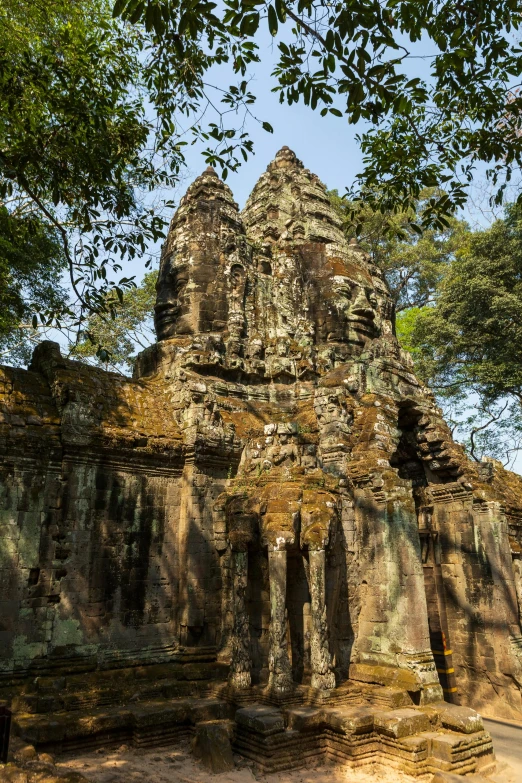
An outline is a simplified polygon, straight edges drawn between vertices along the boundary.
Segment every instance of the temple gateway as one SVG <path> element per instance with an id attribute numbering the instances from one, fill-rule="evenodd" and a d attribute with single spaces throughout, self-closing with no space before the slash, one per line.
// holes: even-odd
<path id="1" fill-rule="evenodd" d="M 235 752 L 255 761 L 264 772 L 296 768 L 319 756 L 356 766 L 379 761 L 418 776 L 440 770 L 463 774 L 492 769 L 494 749 L 477 710 L 502 717 L 522 719 L 522 479 L 493 461 L 472 463 L 452 437 L 431 392 L 416 379 L 411 360 L 395 338 L 393 305 L 381 272 L 354 241 L 347 242 L 322 182 L 284 146 L 260 178 L 241 214 L 229 189 L 210 168 L 191 184 L 172 220 L 162 254 L 155 310 L 157 342 L 138 356 L 133 379 L 63 358 L 56 342 L 38 345 L 28 370 L 0 367 L 0 700 L 12 707 L 14 732 L 38 749 L 71 750 L 125 741 L 140 747 L 164 746 L 212 726 L 225 727 Z"/>

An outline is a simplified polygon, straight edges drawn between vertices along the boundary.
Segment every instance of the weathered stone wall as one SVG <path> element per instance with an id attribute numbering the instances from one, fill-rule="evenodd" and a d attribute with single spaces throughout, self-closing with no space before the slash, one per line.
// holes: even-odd
<path id="1" fill-rule="evenodd" d="M 54 343 L 38 346 L 29 370 L 1 370 L 1 562 L 0 665 L 5 681 L 34 672 L 136 666 L 143 663 L 217 661 L 215 672 L 229 666 L 229 688 L 242 693 L 261 682 L 272 700 L 291 699 L 296 685 L 309 687 L 318 700 L 349 678 L 361 684 L 398 686 L 420 705 L 444 698 L 513 716 L 521 713 L 522 480 L 492 463 L 472 464 L 452 437 L 431 394 L 415 377 L 411 361 L 395 340 L 391 299 L 381 273 L 356 243 L 346 241 L 323 184 L 285 147 L 258 181 L 241 215 L 228 187 L 209 169 L 191 185 L 174 216 L 162 256 L 155 313 L 158 342 L 138 357 L 133 380 L 63 359 Z"/>
<path id="2" fill-rule="evenodd" d="M 61 359 L 56 346 L 45 345 L 36 353 L 33 371 L 2 369 L 2 404 L 1 619 L 1 671 L 6 675 L 45 671 L 61 664 L 83 668 L 161 659 L 170 655 L 177 644 L 178 628 L 173 610 L 178 593 L 180 484 L 179 431 L 167 424 L 162 435 L 159 420 L 150 432 L 146 418 L 159 415 L 156 401 L 137 384 Z"/>

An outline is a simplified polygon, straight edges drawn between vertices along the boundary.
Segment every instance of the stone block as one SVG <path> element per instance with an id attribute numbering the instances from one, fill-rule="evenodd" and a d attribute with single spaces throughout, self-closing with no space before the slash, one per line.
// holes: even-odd
<path id="1" fill-rule="evenodd" d="M 38 745 L 46 743 L 59 743 L 65 738 L 65 730 L 67 721 L 70 721 L 70 716 L 66 716 L 65 720 L 61 719 L 45 717 L 45 719 L 39 716 L 29 714 L 25 715 L 18 714 L 13 717 L 12 728 L 18 735 L 31 744 Z"/>
<path id="2" fill-rule="evenodd" d="M 466 745 L 466 739 L 461 735 L 454 733 L 444 733 L 440 731 L 438 732 L 426 732 L 423 736 L 429 741 L 429 755 L 437 760 L 445 762 L 451 762 L 454 758 L 455 753 L 460 751 L 462 745 Z"/>
<path id="3" fill-rule="evenodd" d="M 231 726 L 228 721 L 207 721 L 196 724 L 196 732 L 193 744 L 193 753 L 209 771 L 215 774 L 229 771 L 234 768 L 234 763 L 231 744 L 232 733 Z"/>
<path id="4" fill-rule="evenodd" d="M 365 663 L 350 664 L 349 675 L 350 679 L 362 682 L 371 683 L 401 688 L 411 692 L 415 692 L 421 690 L 422 684 L 416 673 L 411 670 L 390 666 Z"/>
<path id="5" fill-rule="evenodd" d="M 285 711 L 285 716 L 288 728 L 296 731 L 303 732 L 318 729 L 324 722 L 324 715 L 323 710 L 319 709 L 304 707 L 297 707 Z"/>
<path id="6" fill-rule="evenodd" d="M 423 712 L 413 709 L 405 708 L 381 713 L 376 713 L 374 717 L 374 723 L 375 729 L 378 733 L 398 739 L 423 732 L 428 731 L 430 727 L 429 719 Z"/>
<path id="7" fill-rule="evenodd" d="M 265 736 L 283 732 L 285 728 L 284 720 L 282 712 L 272 707 L 261 705 L 255 705 L 240 709 L 236 712 L 235 717 L 237 724 Z"/>
<path id="8" fill-rule="evenodd" d="M 161 701 L 143 704 L 139 704 L 131 708 L 135 728 L 143 728 L 149 726 L 168 724 L 177 724 L 182 725 L 191 723 L 191 706 L 188 700 L 180 701 Z"/>
<path id="9" fill-rule="evenodd" d="M 477 712 L 470 708 L 446 703 L 436 705 L 437 712 L 440 716 L 441 722 L 444 727 L 454 731 L 470 734 L 484 729 L 482 718 Z"/>
<path id="10" fill-rule="evenodd" d="M 424 757 L 428 755 L 429 743 L 428 739 L 422 735 L 416 735 L 404 738 L 401 742 L 401 745 L 407 747 L 412 750 L 416 754 L 423 754 Z"/>
<path id="11" fill-rule="evenodd" d="M 364 734 L 372 731 L 374 727 L 374 721 L 375 709 L 363 706 L 353 706 L 355 707 L 323 708 L 323 719 L 326 725 L 330 728 L 341 733 L 348 734 Z"/>
<path id="12" fill-rule="evenodd" d="M 189 710 L 190 720 L 194 723 L 227 719 L 230 717 L 231 707 L 227 702 L 209 698 L 210 699 L 198 699 L 190 703 Z"/>

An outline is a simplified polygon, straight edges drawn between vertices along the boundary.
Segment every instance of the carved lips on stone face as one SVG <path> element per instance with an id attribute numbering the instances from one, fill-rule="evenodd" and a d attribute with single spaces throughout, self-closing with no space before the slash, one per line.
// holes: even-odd
<path id="1" fill-rule="evenodd" d="M 381 322 L 378 299 L 375 294 L 372 280 L 359 265 L 346 263 L 340 259 L 331 259 L 325 263 L 323 274 L 319 274 L 314 281 L 315 317 L 317 329 L 317 343 L 335 343 L 344 345 L 351 355 L 361 351 L 369 341 L 379 336 Z"/>

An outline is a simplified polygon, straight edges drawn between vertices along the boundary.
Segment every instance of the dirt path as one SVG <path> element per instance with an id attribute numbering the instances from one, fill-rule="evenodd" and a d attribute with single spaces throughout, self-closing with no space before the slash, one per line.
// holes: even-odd
<path id="1" fill-rule="evenodd" d="M 492 736 L 496 755 L 499 765 L 504 764 L 505 768 L 492 776 L 493 783 L 519 783 L 522 779 L 522 724 L 500 720 L 484 719 L 485 728 Z"/>

